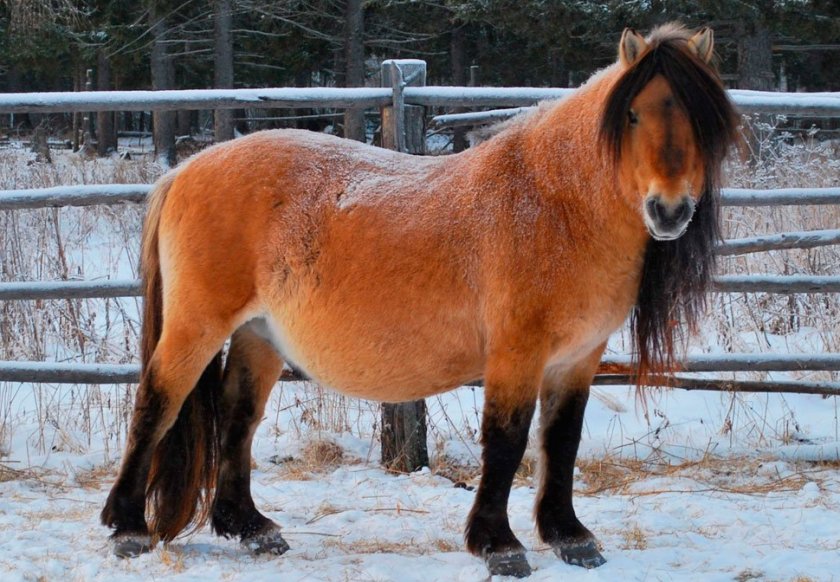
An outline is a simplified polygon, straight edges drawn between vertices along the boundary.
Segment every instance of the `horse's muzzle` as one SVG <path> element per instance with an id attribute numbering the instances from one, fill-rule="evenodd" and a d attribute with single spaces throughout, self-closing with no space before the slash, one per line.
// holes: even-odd
<path id="1" fill-rule="evenodd" d="M 645 224 L 652 237 L 658 240 L 673 240 L 680 237 L 685 231 L 693 216 L 695 209 L 695 202 L 688 194 L 676 201 L 665 201 L 661 195 L 650 195 L 645 199 L 643 214 Z"/>

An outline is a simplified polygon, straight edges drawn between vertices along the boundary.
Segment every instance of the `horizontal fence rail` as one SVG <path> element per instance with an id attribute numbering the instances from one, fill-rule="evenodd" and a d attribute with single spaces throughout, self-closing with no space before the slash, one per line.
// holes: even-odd
<path id="1" fill-rule="evenodd" d="M 840 396 L 840 383 L 789 381 L 748 381 L 724 380 L 682 376 L 681 373 L 715 372 L 735 372 L 840 371 L 840 354 L 809 354 L 766 353 L 762 354 L 747 354 L 697 355 L 686 358 L 676 371 L 677 376 L 653 376 L 646 381 L 647 385 L 671 386 L 675 383 L 689 387 L 716 386 L 720 389 L 737 384 L 756 385 L 752 392 L 771 392 L 777 390 L 772 386 L 808 386 L 806 394 L 814 390 L 837 390 Z M 0 381 L 66 384 L 136 383 L 139 379 L 140 368 L 138 364 L 75 364 L 44 362 L 6 362 L 0 362 Z M 622 356 L 606 356 L 601 363 L 595 385 L 634 385 L 638 379 L 633 373 L 631 358 Z M 285 369 L 279 378 L 280 381 L 308 381 L 306 377 L 293 370 Z M 476 380 L 465 385 L 474 386 L 483 386 L 482 380 Z M 762 385 L 771 386 L 766 390 L 758 389 Z"/>
<path id="2" fill-rule="evenodd" d="M 759 393 L 791 393 L 830 396 L 840 396 L 840 382 L 814 382 L 797 380 L 787 381 L 768 381 L 711 379 L 687 377 L 680 375 L 675 376 L 655 376 L 647 378 L 643 385 L 647 386 L 709 391 Z M 592 386 L 631 386 L 637 384 L 637 377 L 633 375 L 619 375 L 606 374 L 595 376 L 592 382 Z"/>
<path id="3" fill-rule="evenodd" d="M 149 111 L 257 108 L 314 108 L 321 107 L 354 108 L 381 107 L 391 103 L 391 90 L 378 88 L 268 88 L 264 89 L 222 89 L 143 91 L 103 91 L 0 94 L 0 113 L 48 113 L 102 111 Z"/>
<path id="4" fill-rule="evenodd" d="M 127 202 L 144 202 L 152 186 L 144 184 L 107 184 L 100 185 L 62 186 L 38 189 L 27 189 L 0 191 L 0 210 L 14 210 L 72 206 L 86 206 L 102 204 L 113 204 Z"/>
<path id="5" fill-rule="evenodd" d="M 781 276 L 769 275 L 723 275 L 715 277 L 713 284 L 713 291 L 727 293 L 738 293 L 804 294 L 811 293 L 840 293 L 840 276 L 826 276 L 792 275 Z"/>
<path id="6" fill-rule="evenodd" d="M 692 355 L 679 364 L 675 371 L 696 373 L 705 372 L 743 372 L 747 371 L 760 372 L 803 371 L 840 371 L 840 353 L 806 354 L 768 353 L 749 354 L 737 353 L 714 355 Z M 625 356 L 616 356 L 608 355 L 602 358 L 598 373 L 611 374 L 631 374 L 634 370 L 632 358 Z"/>
<path id="7" fill-rule="evenodd" d="M 466 87 L 426 87 L 419 91 L 411 90 L 406 92 L 406 99 L 415 99 L 425 105 L 474 106 L 510 106 L 506 109 L 437 115 L 430 120 L 434 127 L 447 128 L 496 123 L 530 110 L 534 102 L 528 103 L 525 92 L 505 93 L 503 98 L 494 101 L 491 97 L 495 91 L 502 91 L 502 88 L 481 88 L 482 92 Z M 742 114 L 780 114 L 798 116 L 830 117 L 840 115 L 840 93 L 783 93 L 737 90 L 729 90 L 728 93 Z M 564 96 L 574 90 L 550 89 L 546 91 L 558 91 L 559 94 L 547 93 L 545 99 L 556 98 Z M 435 95 L 428 95 L 429 90 L 434 90 Z"/>
<path id="8" fill-rule="evenodd" d="M 714 251 L 720 256 L 741 255 L 745 254 L 775 250 L 801 249 L 814 248 L 840 244 L 840 229 L 830 229 L 828 230 L 800 231 L 758 236 L 748 238 L 728 240 L 716 246 Z"/>
<path id="9" fill-rule="evenodd" d="M 8 282 L 0 283 L 0 300 L 32 300 L 136 297 L 142 295 L 141 280 L 127 280 L 77 281 L 17 282 Z M 840 276 L 819 276 L 797 275 L 780 276 L 766 275 L 720 275 L 713 280 L 713 291 L 723 293 L 758 293 L 779 294 L 840 293 Z"/>
<path id="10" fill-rule="evenodd" d="M 755 189 L 727 188 L 723 189 L 721 202 L 724 206 L 739 207 L 773 206 L 784 205 L 827 205 L 840 204 L 840 187 L 832 187 L 828 188 L 792 188 L 770 189 Z"/>
<path id="11" fill-rule="evenodd" d="M 448 114 L 444 114 L 435 116 L 431 119 L 431 126 L 438 128 L 445 128 L 464 127 L 501 122 L 517 115 L 533 110 L 533 107 L 520 107 L 518 108 L 508 108 L 474 112 Z"/>
<path id="12" fill-rule="evenodd" d="M 57 92 L 39 93 L 13 93 L 0 95 L 0 113 L 35 113 L 109 111 L 149 111 L 254 108 L 311 108 L 315 107 L 360 108 L 388 106 L 392 101 L 392 88 L 266 88 L 262 89 L 214 89 L 192 90 Z M 561 98 L 576 90 L 567 88 L 452 87 L 427 86 L 423 87 L 405 87 L 403 93 L 406 104 L 429 106 L 470 107 L 530 106 L 544 100 Z M 788 93 L 730 90 L 729 95 L 743 113 L 770 113 L 805 116 L 840 116 L 840 93 Z"/>
<path id="13" fill-rule="evenodd" d="M 0 300 L 32 300 L 135 297 L 142 295 L 141 280 L 127 280 L 77 281 L 19 282 L 8 282 L 0 283 Z M 818 293 L 840 293 L 840 276 L 820 276 L 798 275 L 779 276 L 769 275 L 720 275 L 713 280 L 713 291 L 723 293 L 763 293 L 784 295 Z"/>
<path id="14" fill-rule="evenodd" d="M 9 361 L 0 361 L 0 381 L 7 382 L 21 382 L 67 384 L 112 384 L 135 383 L 139 382 L 139 372 L 140 368 L 138 364 L 100 364 Z"/>
<path id="15" fill-rule="evenodd" d="M 81 206 L 127 202 L 143 202 L 153 186 L 146 184 L 111 184 L 103 185 L 60 186 L 47 188 L 0 191 L 0 210 L 11 210 L 46 207 Z M 819 205 L 840 204 L 840 187 L 822 188 L 743 189 L 739 188 L 723 188 L 721 194 L 721 205 L 735 207 L 791 205 Z"/>
<path id="16" fill-rule="evenodd" d="M 59 299 L 108 298 L 142 296 L 142 288 L 140 280 L 103 280 L 101 281 L 52 281 L 30 282 L 6 282 L 0 283 L 0 300 L 38 300 Z"/>

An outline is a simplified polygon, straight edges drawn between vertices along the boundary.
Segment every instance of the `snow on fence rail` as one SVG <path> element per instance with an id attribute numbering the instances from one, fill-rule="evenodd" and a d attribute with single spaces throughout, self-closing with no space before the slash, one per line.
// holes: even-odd
<path id="1" fill-rule="evenodd" d="M 263 89 L 212 89 L 196 90 L 15 93 L 0 95 L 0 113 L 32 113 L 109 111 L 148 111 L 249 108 L 380 107 L 392 104 L 392 88 L 267 88 Z M 403 92 L 404 103 L 412 105 L 464 107 L 507 106 L 514 107 L 531 106 L 543 100 L 560 98 L 575 90 L 566 88 L 453 87 L 426 86 L 422 87 L 404 87 Z M 770 113 L 807 116 L 840 116 L 840 93 L 788 93 L 730 90 L 729 95 L 743 113 Z"/>
<path id="2" fill-rule="evenodd" d="M 270 88 L 266 89 L 226 89 L 145 91 L 105 91 L 26 93 L 0 94 L 0 113 L 46 113 L 116 111 L 153 111 L 250 108 L 377 107 L 388 105 L 391 101 L 391 90 L 376 88 Z"/>
<path id="3" fill-rule="evenodd" d="M 46 188 L 11 190 L 0 191 L 0 210 L 70 206 L 81 206 L 127 202 L 143 202 L 152 186 L 147 184 L 107 184 L 99 185 L 61 186 Z M 722 205 L 727 206 L 823 205 L 840 204 L 840 187 L 821 188 L 744 189 L 738 188 L 723 188 L 722 193 Z"/>
<path id="4" fill-rule="evenodd" d="M 573 89 L 543 89 L 544 93 L 530 93 L 511 91 L 503 93 L 497 93 L 501 89 L 491 88 L 443 87 L 424 87 L 406 91 L 406 101 L 429 106 L 506 106 L 515 108 L 438 115 L 432 118 L 432 125 L 439 128 L 463 127 L 498 122 L 527 111 L 534 103 L 526 98 L 545 95 L 542 99 L 559 98 L 569 93 Z M 740 90 L 729 90 L 728 93 L 741 113 L 749 114 L 758 113 L 821 117 L 840 116 L 840 93 L 784 93 Z M 500 99 L 492 99 L 495 93 Z"/>
<path id="5" fill-rule="evenodd" d="M 126 202 L 144 202 L 152 186 L 145 184 L 106 184 L 99 185 L 62 186 L 36 189 L 25 189 L 0 191 L 0 210 L 13 210 L 73 206 L 86 206 L 102 204 L 112 204 Z"/>
<path id="6" fill-rule="evenodd" d="M 759 392 L 780 392 L 840 396 L 840 382 L 797 381 L 750 381 L 686 376 L 687 373 L 728 371 L 840 371 L 840 354 L 816 354 L 801 356 L 794 356 L 787 354 L 727 354 L 719 356 L 691 356 L 683 362 L 682 370 L 675 375 L 651 377 L 647 384 L 692 390 Z M 135 383 L 139 382 L 140 368 L 138 364 L 75 364 L 44 362 L 15 362 L 5 361 L 0 363 L 0 382 L 15 382 L 69 384 L 112 384 Z M 593 385 L 633 385 L 637 380 L 628 357 L 604 357 Z M 295 371 L 285 369 L 278 381 L 305 381 L 308 379 Z M 483 386 L 481 379 L 465 384 L 471 386 Z"/>
<path id="7" fill-rule="evenodd" d="M 35 300 L 128 297 L 142 295 L 141 282 L 136 280 L 70 281 L 30 282 L 0 282 L 0 300 Z M 840 293 L 840 276 L 820 276 L 798 275 L 777 276 L 769 275 L 723 275 L 715 278 L 713 285 L 714 291 L 724 293 L 766 293 L 787 295 L 794 294 L 821 293 Z"/>

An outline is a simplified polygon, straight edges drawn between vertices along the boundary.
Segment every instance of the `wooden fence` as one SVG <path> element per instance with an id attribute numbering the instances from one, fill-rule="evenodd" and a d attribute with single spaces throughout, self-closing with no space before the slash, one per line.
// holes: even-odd
<path id="1" fill-rule="evenodd" d="M 229 90 L 102 92 L 0 95 L 0 113 L 26 112 L 154 111 L 182 109 L 259 108 L 381 108 L 383 143 L 393 149 L 423 154 L 426 107 L 528 107 L 542 100 L 565 96 L 570 89 L 445 87 L 425 87 L 425 64 L 420 61 L 387 61 L 383 65 L 383 87 L 358 89 L 255 89 Z M 759 382 L 708 379 L 686 374 L 703 372 L 778 371 L 840 371 L 840 354 L 795 355 L 783 354 L 729 354 L 718 356 L 689 357 L 676 375 L 650 381 L 685 389 L 771 391 L 840 395 L 840 382 L 779 381 Z M 143 202 L 151 186 L 143 184 L 75 186 L 0 192 L 0 210 L 7 210 Z M 137 365 L 86 364 L 64 364 L 40 362 L 0 362 L 0 381 L 86 384 L 138 382 L 139 369 Z M 91 298 L 140 296 L 139 280 L 112 280 L 100 281 L 0 282 L 0 300 Z M 840 117 L 840 93 L 798 94 L 731 91 L 732 98 L 741 112 Z M 840 293 L 840 276 L 726 276 L 717 277 L 714 283 L 717 293 Z M 840 187 L 767 190 L 726 189 L 723 193 L 724 206 L 808 205 L 840 204 Z M 726 241 L 717 248 L 720 255 L 736 255 L 773 250 L 812 248 L 840 243 L 840 229 L 792 232 Z M 425 430 L 406 418 L 422 416 L 413 402 L 406 407 L 391 407 L 382 424 L 402 425 L 404 443 L 425 446 Z M 631 384 L 636 381 L 628 358 L 614 357 L 605 359 L 594 384 Z M 509 116 L 511 110 L 440 115 L 434 121 L 443 127 L 480 123 Z M 424 465 L 422 455 L 399 465 L 408 469 Z M 280 380 L 300 380 L 295 374 L 287 371 Z"/>

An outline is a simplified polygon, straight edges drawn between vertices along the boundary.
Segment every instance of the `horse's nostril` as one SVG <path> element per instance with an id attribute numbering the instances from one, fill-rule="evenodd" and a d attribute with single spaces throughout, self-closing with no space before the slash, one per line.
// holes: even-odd
<path id="1" fill-rule="evenodd" d="M 685 222 L 690 218 L 693 211 L 693 205 L 689 199 L 686 199 L 674 209 L 674 214 L 676 222 Z"/>
<path id="2" fill-rule="evenodd" d="M 658 197 L 649 197 L 646 202 L 646 208 L 647 212 L 651 219 L 656 220 L 661 220 L 661 205 L 660 201 Z"/>

